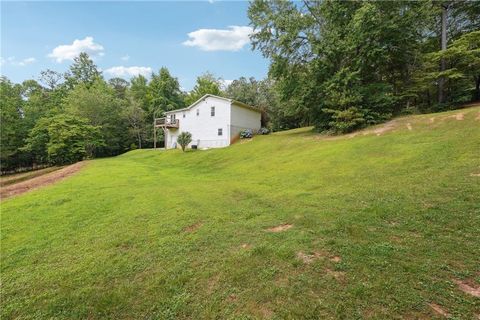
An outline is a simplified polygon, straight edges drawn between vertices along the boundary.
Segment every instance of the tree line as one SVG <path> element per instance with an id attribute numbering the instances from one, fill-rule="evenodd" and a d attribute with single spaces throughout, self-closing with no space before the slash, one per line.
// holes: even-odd
<path id="1" fill-rule="evenodd" d="M 300 2 L 253 0 L 247 12 L 255 31 L 251 38 L 254 49 L 259 50 L 271 61 L 269 75 L 273 81 L 277 98 L 276 110 L 278 125 L 285 128 L 314 124 L 318 131 L 347 132 L 369 125 L 381 122 L 401 113 L 424 112 L 434 112 L 448 109 L 467 102 L 480 99 L 480 1 L 441 1 L 431 0 L 409 1 L 366 1 L 304 0 Z"/>
<path id="2" fill-rule="evenodd" d="M 114 156 L 133 149 L 153 147 L 153 119 L 162 116 L 163 112 L 186 107 L 208 93 L 221 96 L 228 96 L 264 108 L 269 102 L 265 99 L 261 102 L 256 88 L 261 86 L 265 91 L 268 87 L 261 81 L 243 78 L 236 80 L 226 89 L 221 80 L 208 72 L 198 77 L 194 89 L 187 93 L 181 90 L 178 80 L 165 67 L 147 77 L 140 75 L 133 77 L 130 81 L 120 78 L 105 79 L 95 64 L 86 53 L 81 53 L 73 62 L 68 71 L 62 74 L 51 70 L 42 71 L 37 80 L 30 79 L 19 84 L 13 83 L 5 77 L 0 77 L 0 102 L 1 114 L 0 159 L 2 172 L 6 172 L 45 165 L 59 165 L 71 163 L 87 158 Z M 163 141 L 162 130 L 158 130 L 159 141 Z"/>
<path id="3" fill-rule="evenodd" d="M 71 163 L 86 158 L 112 156 L 137 148 L 151 148 L 153 144 L 153 119 L 170 110 L 186 107 L 208 93 L 232 98 L 257 107 L 262 111 L 262 125 L 274 131 L 309 125 L 313 125 L 317 131 L 343 133 L 385 121 L 398 114 L 443 111 L 480 98 L 480 1 L 364 1 L 304 0 L 299 2 L 254 0 L 249 4 L 248 15 L 255 32 L 251 36 L 252 48 L 259 51 L 270 60 L 269 74 L 265 79 L 239 78 L 226 87 L 220 79 L 207 72 L 198 77 L 194 89 L 187 93 L 181 90 L 178 80 L 165 67 L 147 77 L 140 75 L 128 80 L 117 78 L 107 80 L 85 52 L 75 58 L 68 71 L 62 74 L 51 70 L 42 71 L 37 80 L 27 80 L 19 84 L 10 82 L 5 76 L 0 78 L 0 102 L 1 114 L 0 159 L 2 172 L 33 166 Z"/>

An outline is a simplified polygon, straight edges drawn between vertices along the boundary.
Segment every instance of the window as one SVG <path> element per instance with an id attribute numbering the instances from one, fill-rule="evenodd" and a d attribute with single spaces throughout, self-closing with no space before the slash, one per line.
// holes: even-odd
<path id="1" fill-rule="evenodd" d="M 186 116 L 185 111 L 183 114 L 183 118 L 187 117 Z"/>
<path id="2" fill-rule="evenodd" d="M 215 116 L 215 107 L 211 107 L 211 115 L 212 117 Z"/>
<path id="3" fill-rule="evenodd" d="M 196 115 L 199 116 L 199 107 L 196 111 Z"/>
<path id="4" fill-rule="evenodd" d="M 176 116 L 177 115 L 173 114 L 171 116 L 171 121 L 174 122 L 175 122 L 176 118 Z"/>
<path id="5" fill-rule="evenodd" d="M 223 130 L 224 129 L 220 128 L 218 130 L 218 136 L 222 136 L 223 134 Z"/>

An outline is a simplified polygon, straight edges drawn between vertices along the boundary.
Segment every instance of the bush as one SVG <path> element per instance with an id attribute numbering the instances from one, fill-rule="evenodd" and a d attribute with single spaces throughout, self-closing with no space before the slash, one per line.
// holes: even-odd
<path id="1" fill-rule="evenodd" d="M 250 129 L 245 129 L 240 132 L 240 139 L 252 138 L 253 136 L 253 131 Z"/>
<path id="2" fill-rule="evenodd" d="M 331 114 L 331 120 L 329 123 L 330 128 L 334 130 L 335 133 L 348 133 L 360 128 L 364 126 L 366 121 L 364 113 L 355 107 L 351 107 L 342 111 L 338 110 L 324 109 L 323 111 Z"/>
<path id="3" fill-rule="evenodd" d="M 269 129 L 264 127 L 262 127 L 259 131 L 258 133 L 262 135 L 266 135 L 270 133 Z"/>
<path id="4" fill-rule="evenodd" d="M 183 151 L 185 151 L 185 149 L 192 140 L 192 136 L 191 133 L 187 132 L 181 132 L 177 139 L 178 145 L 179 143 Z"/>

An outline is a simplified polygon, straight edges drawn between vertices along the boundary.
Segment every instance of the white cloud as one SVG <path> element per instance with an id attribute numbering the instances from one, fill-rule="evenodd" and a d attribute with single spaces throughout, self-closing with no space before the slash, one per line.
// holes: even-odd
<path id="1" fill-rule="evenodd" d="M 130 57 L 129 55 L 124 55 L 126 56 L 122 56 L 121 59 L 121 60 L 126 61 L 127 61 L 131 58 Z"/>
<path id="2" fill-rule="evenodd" d="M 153 70 L 149 67 L 132 66 L 130 67 L 120 66 L 116 66 L 105 70 L 105 72 L 112 75 L 112 76 L 119 77 L 128 76 L 128 77 L 140 75 L 147 76 L 151 74 Z"/>
<path id="3" fill-rule="evenodd" d="M 29 57 L 22 60 L 17 60 L 15 56 L 11 56 L 6 59 L 0 57 L 0 66 L 2 65 L 9 64 L 13 66 L 22 66 L 22 67 L 32 63 L 36 62 L 36 59 L 33 57 Z"/>
<path id="4" fill-rule="evenodd" d="M 88 54 L 93 57 L 98 56 L 104 56 L 104 47 L 96 42 L 95 44 L 93 37 L 88 36 L 81 40 L 75 39 L 71 45 L 60 45 L 53 49 L 53 51 L 47 57 L 53 58 L 60 63 L 66 60 L 72 60 L 82 52 L 86 52 Z"/>
<path id="5" fill-rule="evenodd" d="M 32 63 L 36 62 L 36 59 L 32 57 L 28 57 L 30 58 L 23 59 L 22 61 L 18 62 L 18 65 L 21 66 L 25 66 Z"/>
<path id="6" fill-rule="evenodd" d="M 204 51 L 237 51 L 241 49 L 250 42 L 249 35 L 253 33 L 253 28 L 246 26 L 229 26 L 228 29 L 201 29 L 188 33 L 189 40 L 183 42 L 184 45 L 193 47 L 197 47 Z"/>

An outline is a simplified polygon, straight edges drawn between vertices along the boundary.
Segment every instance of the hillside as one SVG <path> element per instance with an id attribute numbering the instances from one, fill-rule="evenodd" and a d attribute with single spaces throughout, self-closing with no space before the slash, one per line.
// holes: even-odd
<path id="1" fill-rule="evenodd" d="M 480 106 L 446 113 L 400 118 L 381 126 L 346 136 L 330 137 L 314 134 L 307 128 L 258 137 L 224 149 L 191 152 L 140 150 L 116 157 L 90 161 L 79 173 L 56 184 L 5 200 L 1 204 L 1 227 L 2 319 L 54 318 L 59 319 L 239 319 L 269 318 L 284 319 L 314 318 L 373 319 L 400 318 L 412 319 L 451 316 L 463 319 L 479 317 L 480 249 Z"/>

